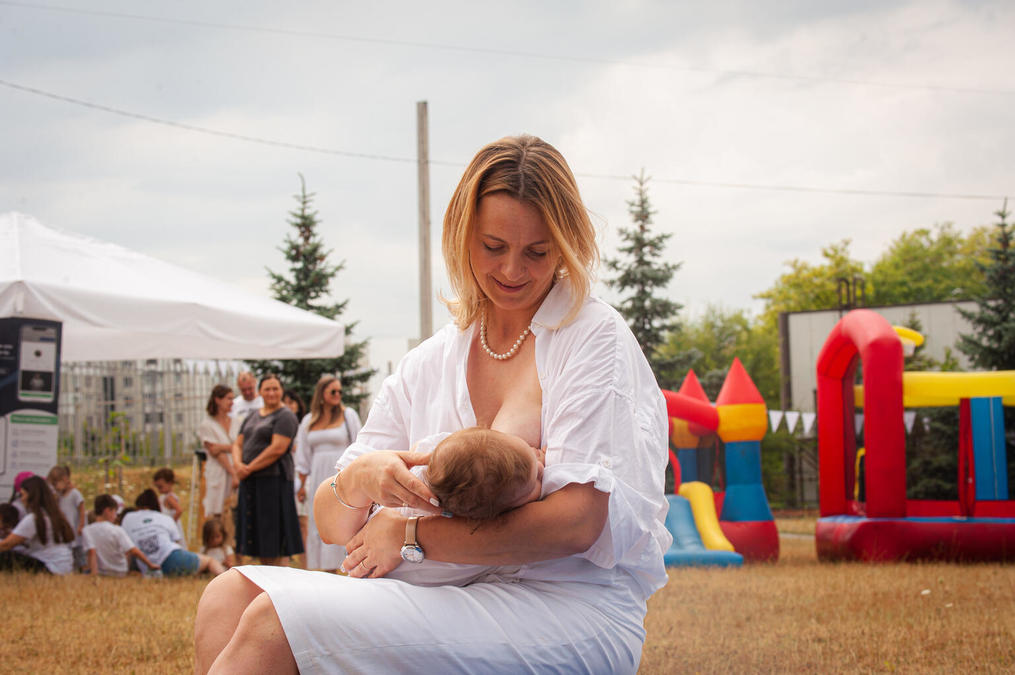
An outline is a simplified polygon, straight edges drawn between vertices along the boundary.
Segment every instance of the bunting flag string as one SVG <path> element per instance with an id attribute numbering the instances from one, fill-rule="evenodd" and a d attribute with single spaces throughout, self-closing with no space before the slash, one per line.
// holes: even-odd
<path id="1" fill-rule="evenodd" d="M 816 419 L 816 413 L 812 412 L 804 412 L 801 414 L 803 422 L 803 431 L 804 435 L 809 435 Z"/>
<path id="2" fill-rule="evenodd" d="M 916 419 L 916 411 L 904 411 L 904 421 L 905 429 L 907 433 L 911 433 Z"/>
<path id="3" fill-rule="evenodd" d="M 777 431 L 784 415 L 784 412 L 780 410 L 769 410 L 768 412 L 770 424 L 770 430 L 773 432 Z"/>
<path id="4" fill-rule="evenodd" d="M 793 433 L 797 425 L 800 415 L 800 411 L 786 411 L 785 416 L 787 428 L 790 433 Z"/>

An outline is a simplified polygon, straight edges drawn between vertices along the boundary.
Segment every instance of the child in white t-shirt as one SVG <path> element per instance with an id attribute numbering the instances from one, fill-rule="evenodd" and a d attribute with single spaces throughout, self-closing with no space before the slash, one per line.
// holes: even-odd
<path id="1" fill-rule="evenodd" d="M 229 568 L 235 565 L 236 561 L 233 548 L 225 542 L 226 534 L 224 526 L 221 520 L 217 518 L 211 518 L 203 525 L 202 536 L 203 545 L 200 552 L 205 555 L 221 563 L 224 567 Z"/>
<path id="2" fill-rule="evenodd" d="M 127 574 L 129 567 L 128 556 L 133 556 L 153 570 L 159 569 L 159 566 L 149 560 L 147 556 L 135 546 L 126 531 L 115 523 L 118 507 L 117 503 L 111 495 L 101 494 L 94 499 L 95 522 L 88 525 L 83 529 L 84 548 L 87 554 L 89 572 L 94 576 L 100 575 L 122 577 Z"/>
<path id="3" fill-rule="evenodd" d="M 86 523 L 86 512 L 84 496 L 72 485 L 69 467 L 57 465 L 51 468 L 47 476 L 47 480 L 57 496 L 60 509 L 75 534 L 75 540 L 72 545 L 72 551 L 75 569 L 81 570 L 85 564 L 85 558 L 81 535 L 83 529 Z"/>

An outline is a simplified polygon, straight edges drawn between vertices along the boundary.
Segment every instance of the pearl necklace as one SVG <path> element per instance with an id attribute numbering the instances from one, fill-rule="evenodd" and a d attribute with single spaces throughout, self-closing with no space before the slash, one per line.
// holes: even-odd
<path id="1" fill-rule="evenodd" d="M 527 336 L 531 331 L 532 326 L 531 323 L 524 330 L 515 342 L 511 349 L 504 353 L 500 354 L 493 351 L 489 346 L 487 342 L 486 331 L 486 311 L 485 307 L 481 318 L 480 335 L 480 342 L 483 349 L 490 357 L 496 360 L 507 360 L 514 356 L 517 352 Z"/>

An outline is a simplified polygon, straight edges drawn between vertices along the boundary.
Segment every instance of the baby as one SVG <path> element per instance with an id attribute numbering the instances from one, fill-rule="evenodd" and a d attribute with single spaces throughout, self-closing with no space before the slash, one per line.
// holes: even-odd
<path id="1" fill-rule="evenodd" d="M 485 520 L 493 518 L 508 510 L 540 498 L 545 452 L 532 447 L 519 437 L 495 430 L 473 427 L 444 436 L 433 450 L 423 477 L 445 511 L 453 515 L 476 520 Z M 421 442 L 416 449 L 423 450 Z"/>
<path id="2" fill-rule="evenodd" d="M 414 448 L 420 452 L 425 452 L 436 443 L 427 466 L 414 467 L 413 471 L 425 481 L 438 499 L 447 516 L 457 516 L 483 522 L 541 497 L 545 452 L 531 446 L 519 437 L 495 430 L 473 427 L 449 434 L 443 433 L 423 439 Z M 423 586 L 446 585 L 465 586 L 501 569 L 483 565 L 448 563 L 424 560 L 419 563 L 403 563 L 385 576 Z M 424 516 L 430 514 L 404 506 L 400 512 L 406 516 Z"/>

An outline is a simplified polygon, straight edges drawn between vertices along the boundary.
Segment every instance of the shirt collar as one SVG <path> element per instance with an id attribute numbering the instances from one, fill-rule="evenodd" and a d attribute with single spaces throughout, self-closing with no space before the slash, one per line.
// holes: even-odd
<path id="1" fill-rule="evenodd" d="M 533 326 L 554 329 L 559 328 L 571 307 L 572 299 L 569 285 L 561 281 L 557 281 L 551 288 L 532 320 Z"/>

